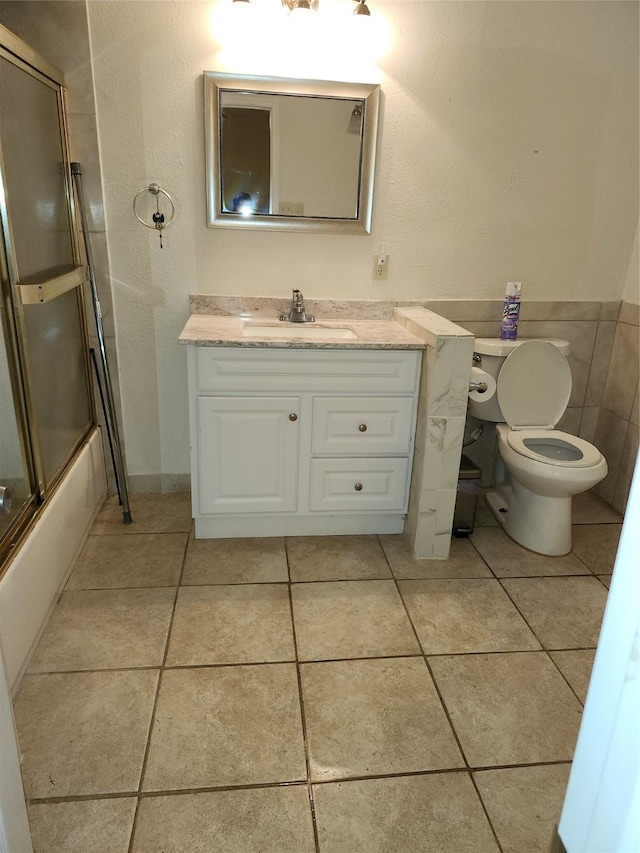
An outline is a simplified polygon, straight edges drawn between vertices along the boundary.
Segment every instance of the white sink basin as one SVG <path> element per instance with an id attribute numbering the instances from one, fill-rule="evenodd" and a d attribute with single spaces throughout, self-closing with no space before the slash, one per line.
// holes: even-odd
<path id="1" fill-rule="evenodd" d="M 313 324 L 292 324 L 280 323 L 279 325 L 273 324 L 244 323 L 242 335 L 250 337 L 296 339 L 308 339 L 321 340 L 326 339 L 354 340 L 358 337 L 351 329 L 343 327 L 335 327 Z"/>

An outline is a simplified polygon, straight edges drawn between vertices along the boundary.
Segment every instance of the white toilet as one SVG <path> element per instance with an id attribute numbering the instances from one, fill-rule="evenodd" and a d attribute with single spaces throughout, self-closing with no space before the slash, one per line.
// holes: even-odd
<path id="1" fill-rule="evenodd" d="M 497 422 L 498 456 L 494 474 L 494 488 L 485 496 L 491 511 L 513 539 L 534 552 L 549 555 L 562 555 L 571 551 L 571 496 L 588 490 L 607 475 L 607 462 L 598 449 L 584 439 L 553 429 L 564 413 L 569 400 L 572 384 L 570 368 L 565 356 L 569 354 L 569 342 L 556 339 L 506 341 L 480 337 L 475 343 L 474 364 L 496 380 L 496 393 L 483 399 L 480 393 L 469 399 L 469 413 L 480 419 Z"/>

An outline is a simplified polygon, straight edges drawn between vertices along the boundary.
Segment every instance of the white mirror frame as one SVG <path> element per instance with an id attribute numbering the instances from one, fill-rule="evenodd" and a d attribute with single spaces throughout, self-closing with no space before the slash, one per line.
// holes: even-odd
<path id="1" fill-rule="evenodd" d="M 276 77 L 236 75 L 204 71 L 206 168 L 207 227 L 223 227 L 281 231 L 361 235 L 370 234 L 371 228 L 380 89 L 379 85 L 310 80 L 297 80 Z M 340 98 L 364 101 L 363 134 L 362 138 L 358 198 L 358 216 L 351 218 L 289 216 L 274 214 L 243 217 L 222 210 L 220 146 L 220 100 L 223 90 L 240 93 L 276 95 L 280 94 Z"/>

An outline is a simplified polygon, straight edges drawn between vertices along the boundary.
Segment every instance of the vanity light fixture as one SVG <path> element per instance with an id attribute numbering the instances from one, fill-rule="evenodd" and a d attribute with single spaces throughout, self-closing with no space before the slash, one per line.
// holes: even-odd
<path id="1" fill-rule="evenodd" d="M 308 11 L 316 12 L 319 4 L 317 0 L 282 0 L 282 5 L 291 12 Z"/>
<path id="2" fill-rule="evenodd" d="M 282 6 L 291 13 L 302 11 L 310 11 L 317 12 L 319 5 L 319 0 L 281 0 Z M 359 16 L 370 17 L 370 11 L 365 0 L 355 0 L 356 6 L 353 12 L 354 16 L 361 17 Z M 249 8 L 253 0 L 232 0 L 232 4 L 239 8 Z"/>
<path id="3" fill-rule="evenodd" d="M 356 16 L 361 16 L 370 17 L 370 10 L 366 4 L 365 0 L 356 0 L 357 5 L 353 13 Z"/>

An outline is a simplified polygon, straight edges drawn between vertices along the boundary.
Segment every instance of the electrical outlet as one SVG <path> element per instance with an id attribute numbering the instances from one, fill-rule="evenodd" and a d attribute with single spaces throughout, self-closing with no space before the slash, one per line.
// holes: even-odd
<path id="1" fill-rule="evenodd" d="M 387 275 L 389 259 L 389 255 L 380 253 L 373 256 L 373 279 L 381 281 L 383 280 L 387 280 Z"/>

